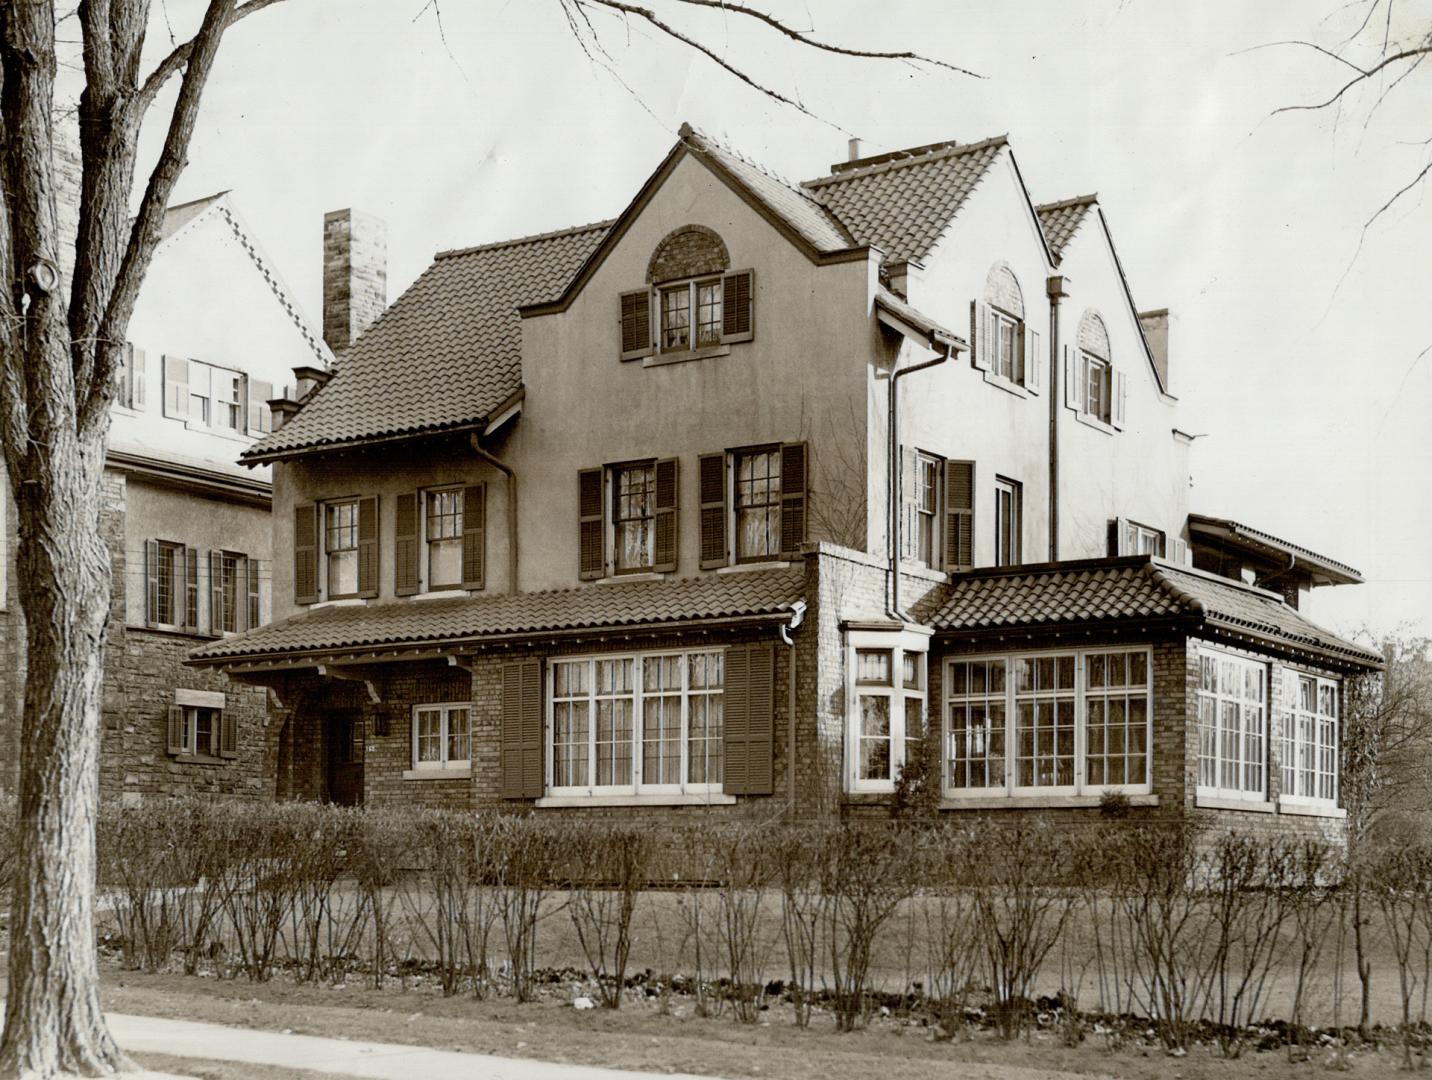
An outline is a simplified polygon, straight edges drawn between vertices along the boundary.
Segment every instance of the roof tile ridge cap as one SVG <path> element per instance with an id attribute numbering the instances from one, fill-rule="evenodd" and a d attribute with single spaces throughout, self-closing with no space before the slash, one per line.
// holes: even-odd
<path id="1" fill-rule="evenodd" d="M 1170 577 L 1167 569 L 1158 565 L 1152 558 L 1140 570 L 1164 592 L 1196 613 L 1202 615 L 1208 614 L 1203 602 L 1186 590 L 1178 586 Z"/>
<path id="2" fill-rule="evenodd" d="M 896 157 L 847 170 L 831 173 L 799 183 L 802 188 L 830 186 L 849 179 L 861 178 L 879 173 L 973 153 L 989 148 L 1008 145 L 1008 134 L 1001 134 L 970 143 L 961 143 L 951 146 L 946 146 L 908 157 Z M 901 154 L 899 150 L 890 153 Z"/>
<path id="3" fill-rule="evenodd" d="M 798 183 L 784 176 L 723 140 L 707 134 L 687 124 L 682 124 L 682 141 L 698 151 L 709 152 L 713 150 L 728 154 L 771 179 L 790 189 L 793 193 L 809 197 Z"/>
<path id="4" fill-rule="evenodd" d="M 617 219 L 612 218 L 586 224 L 567 227 L 546 232 L 470 246 L 440 250 L 432 257 L 435 261 L 505 248 L 514 247 L 595 231 L 609 229 Z"/>
<path id="5" fill-rule="evenodd" d="M 1052 202 L 1040 204 L 1035 204 L 1035 210 L 1040 213 L 1069 208 L 1080 205 L 1090 205 L 1098 203 L 1098 193 L 1094 192 L 1084 195 L 1075 196 Z"/>

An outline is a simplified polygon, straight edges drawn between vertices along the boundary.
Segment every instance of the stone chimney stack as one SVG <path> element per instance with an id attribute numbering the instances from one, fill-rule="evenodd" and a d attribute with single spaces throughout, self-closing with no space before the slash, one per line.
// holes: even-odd
<path id="1" fill-rule="evenodd" d="M 376 320 L 386 307 L 386 226 L 382 219 L 350 208 L 326 213 L 323 225 L 323 332 L 325 341 L 335 354 L 342 352 Z"/>

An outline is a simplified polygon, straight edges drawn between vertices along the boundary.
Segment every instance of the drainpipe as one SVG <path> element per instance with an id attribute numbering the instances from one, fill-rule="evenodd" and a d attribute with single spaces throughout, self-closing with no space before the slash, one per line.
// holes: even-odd
<path id="1" fill-rule="evenodd" d="M 931 360 L 895 370 L 890 379 L 888 428 L 889 432 L 888 492 L 889 496 L 888 530 L 890 538 L 890 601 L 887 613 L 892 619 L 903 622 L 907 619 L 901 608 L 900 588 L 901 528 L 902 478 L 898 416 L 898 380 L 904 376 L 942 364 L 951 358 L 955 348 L 947 343 L 940 343 L 943 353 Z"/>
<path id="2" fill-rule="evenodd" d="M 807 605 L 804 600 L 797 600 L 792 606 L 789 624 L 780 624 L 779 633 L 782 641 L 790 650 L 788 657 L 788 728 L 787 749 L 788 797 L 790 816 L 794 822 L 796 809 L 796 781 L 795 774 L 797 759 L 795 751 L 797 726 L 796 719 L 796 699 L 797 693 L 795 643 L 790 634 L 802 624 Z"/>
<path id="3" fill-rule="evenodd" d="M 517 539 L 517 484 L 514 470 L 481 447 L 477 433 L 472 433 L 469 437 L 471 449 L 479 458 L 495 467 L 505 475 L 507 482 L 507 510 L 509 565 L 508 593 L 518 592 L 519 551 Z"/>
<path id="4" fill-rule="evenodd" d="M 1058 421 L 1062 405 L 1061 396 L 1065 391 L 1061 386 L 1062 366 L 1060 362 L 1059 317 L 1059 301 L 1068 296 L 1068 280 L 1066 276 L 1052 275 L 1047 278 L 1047 294 L 1050 301 L 1050 325 L 1049 329 L 1050 349 L 1049 377 L 1047 381 L 1049 404 L 1048 444 L 1049 448 L 1049 562 L 1057 562 L 1059 557 L 1059 474 Z"/>

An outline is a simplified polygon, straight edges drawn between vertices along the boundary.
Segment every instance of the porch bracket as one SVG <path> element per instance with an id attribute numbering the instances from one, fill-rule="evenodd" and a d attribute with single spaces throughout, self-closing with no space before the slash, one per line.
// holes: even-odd
<path id="1" fill-rule="evenodd" d="M 471 673 L 473 672 L 473 663 L 470 657 L 453 654 L 448 654 L 446 658 L 447 662 L 450 667 L 458 668 Z"/>
<path id="2" fill-rule="evenodd" d="M 353 681 L 363 683 L 371 703 L 376 705 L 382 703 L 382 697 L 374 680 L 358 674 L 346 672 L 335 666 L 320 664 L 317 669 L 320 676 L 343 681 Z"/>

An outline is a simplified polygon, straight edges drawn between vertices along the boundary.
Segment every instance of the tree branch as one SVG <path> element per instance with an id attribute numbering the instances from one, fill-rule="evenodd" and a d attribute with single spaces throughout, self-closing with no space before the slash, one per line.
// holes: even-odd
<path id="1" fill-rule="evenodd" d="M 140 90 L 136 104 L 141 112 L 147 109 L 165 83 L 187 63 L 198 40 L 197 36 L 193 39 L 177 47 L 163 59 L 149 75 Z M 229 26 L 252 14 L 282 1 L 280 0 L 247 0 L 234 9 L 228 21 Z"/>
<path id="2" fill-rule="evenodd" d="M 1349 90 L 1374 76 L 1396 62 L 1432 53 L 1432 45 L 1424 45 L 1416 48 L 1404 50 L 1384 57 L 1371 68 L 1363 69 L 1355 65 L 1350 65 L 1360 73 L 1340 87 L 1332 96 L 1323 102 L 1284 106 L 1274 110 L 1272 115 L 1296 111 L 1316 111 L 1324 109 L 1340 101 Z M 1309 43 L 1303 43 L 1322 52 L 1327 51 Z"/>

